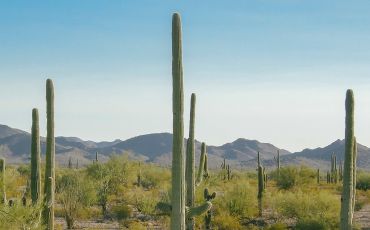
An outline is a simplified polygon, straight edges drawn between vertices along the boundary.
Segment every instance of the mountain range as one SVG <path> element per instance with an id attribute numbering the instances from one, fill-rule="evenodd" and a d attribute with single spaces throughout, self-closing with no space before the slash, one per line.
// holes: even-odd
<path id="1" fill-rule="evenodd" d="M 58 164 L 62 166 L 67 165 L 69 159 L 82 165 L 90 164 L 95 157 L 96 152 L 98 151 L 99 161 L 107 161 L 112 154 L 128 154 L 131 159 L 133 159 L 156 163 L 168 167 L 171 163 L 172 139 L 172 134 L 168 133 L 154 133 L 142 135 L 125 140 L 118 140 L 101 142 L 87 141 L 81 139 L 77 137 L 64 137 L 60 136 L 55 138 L 56 146 L 56 160 Z M 234 167 L 249 168 L 256 168 L 256 162 L 257 152 L 260 152 L 263 164 L 268 168 L 275 167 L 276 164 L 274 158 L 280 150 L 281 165 L 305 165 L 317 168 L 327 169 L 329 166 L 332 152 L 336 154 L 339 161 L 343 161 L 344 153 L 344 140 L 337 140 L 325 147 L 313 149 L 305 149 L 300 152 L 293 153 L 277 147 L 269 143 L 262 143 L 256 140 L 251 140 L 240 138 L 232 142 L 219 146 L 207 146 L 209 167 L 214 168 L 219 167 L 225 157 L 227 163 Z M 0 125 L 0 156 L 6 158 L 7 162 L 16 164 L 29 162 L 30 156 L 31 135 L 27 132 L 4 125 Z M 370 149 L 364 145 L 358 144 L 358 167 L 365 169 L 370 165 Z M 196 163 L 199 158 L 200 152 L 201 142 L 195 140 L 196 156 Z M 41 146 L 42 156 L 45 152 L 45 138 L 41 136 Z"/>

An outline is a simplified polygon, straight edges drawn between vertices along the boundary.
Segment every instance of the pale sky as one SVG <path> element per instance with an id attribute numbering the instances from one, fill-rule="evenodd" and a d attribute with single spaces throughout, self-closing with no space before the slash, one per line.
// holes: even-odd
<path id="1" fill-rule="evenodd" d="M 268 142 L 291 151 L 300 151 L 305 148 L 323 147 L 338 139 L 344 138 L 344 102 L 346 88 L 352 88 L 355 94 L 356 108 L 356 135 L 359 143 L 370 146 L 370 13 L 370 1 L 345 2 L 337 1 L 231 1 L 164 1 L 159 2 L 151 1 L 70 1 L 61 2 L 39 1 L 9 1 L 0 3 L 0 108 L 0 123 L 29 131 L 31 124 L 31 109 L 36 106 L 40 111 L 41 134 L 45 136 L 45 80 L 50 77 L 54 80 L 56 100 L 56 135 L 74 136 L 93 141 L 123 139 L 143 134 L 158 132 L 172 132 L 171 92 L 171 14 L 177 10 L 182 15 L 185 97 L 185 136 L 187 136 L 190 96 L 193 91 L 197 94 L 196 127 L 196 138 L 211 145 L 220 145 L 240 137 Z"/>

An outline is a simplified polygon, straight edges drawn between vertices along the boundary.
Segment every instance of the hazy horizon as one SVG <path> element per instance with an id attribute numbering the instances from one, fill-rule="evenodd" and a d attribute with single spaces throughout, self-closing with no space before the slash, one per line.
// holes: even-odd
<path id="1" fill-rule="evenodd" d="M 170 1 L 156 3 L 149 1 L 112 1 L 108 3 L 93 1 L 68 1 L 48 3 L 40 1 L 13 1 L 0 4 L 0 27 L 2 34 L 0 38 L 0 76 L 2 87 L 0 94 L 0 123 L 29 132 L 31 125 L 31 109 L 37 107 L 40 113 L 41 134 L 45 136 L 45 79 L 52 78 L 55 86 L 56 106 L 56 136 L 74 136 L 93 141 L 124 139 L 143 134 L 172 131 L 171 16 L 176 10 L 182 15 L 183 27 L 183 45 L 185 96 L 185 137 L 187 137 L 190 96 L 192 92 L 197 93 L 196 124 L 196 138 L 211 145 L 220 145 L 240 137 L 270 143 L 293 152 L 308 148 L 322 147 L 336 140 L 344 138 L 344 102 L 346 89 L 353 88 L 355 97 L 355 133 L 359 143 L 370 146 L 370 106 L 370 65 L 370 53 L 369 32 L 366 27 L 370 21 L 370 4 L 366 1 L 329 3 L 318 1 L 303 2 L 287 1 L 268 3 L 264 1 L 242 1 L 228 2 L 208 1 L 183 3 Z"/>

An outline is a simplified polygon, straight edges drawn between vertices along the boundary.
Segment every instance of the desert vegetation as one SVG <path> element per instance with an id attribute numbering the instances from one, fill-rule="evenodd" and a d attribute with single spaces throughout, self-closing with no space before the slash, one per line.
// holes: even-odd
<path id="1" fill-rule="evenodd" d="M 189 135 L 185 146 L 184 141 L 184 99 L 182 59 L 182 39 L 180 14 L 174 13 L 172 24 L 173 139 L 172 154 L 172 166 L 168 168 L 146 162 L 131 159 L 128 154 L 112 155 L 107 162 L 100 162 L 98 152 L 91 164 L 82 167 L 73 165 L 74 159 L 69 159 L 68 167 L 57 167 L 55 163 L 54 110 L 54 87 L 51 79 L 46 80 L 47 129 L 45 161 L 41 161 L 38 109 L 32 109 L 32 139 L 30 149 L 30 164 L 22 165 L 6 165 L 6 159 L 0 160 L 0 193 L 1 197 L 0 214 L 0 229 L 71 229 L 75 228 L 100 229 L 237 229 L 353 229 L 362 227 L 354 219 L 356 211 L 362 210 L 370 204 L 370 174 L 363 171 L 357 173 L 356 165 L 357 145 L 354 130 L 354 96 L 352 90 L 347 90 L 345 106 L 345 156 L 343 164 L 338 162 L 334 153 L 332 157 L 330 172 L 303 166 L 281 166 L 280 161 L 280 152 L 276 152 L 276 167 L 270 168 L 264 167 L 260 159 L 264 152 L 257 152 L 256 168 L 252 170 L 232 168 L 225 160 L 218 168 L 208 169 L 207 143 L 202 143 L 199 165 L 195 166 L 195 138 L 196 94 L 191 95 Z"/>

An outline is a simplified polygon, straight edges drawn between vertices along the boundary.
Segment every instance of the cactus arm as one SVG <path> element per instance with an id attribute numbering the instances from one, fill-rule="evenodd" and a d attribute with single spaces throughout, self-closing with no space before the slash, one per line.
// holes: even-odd
<path id="1" fill-rule="evenodd" d="M 208 155 L 209 154 L 205 153 L 204 166 L 204 170 L 203 168 L 204 172 L 204 177 L 207 178 L 209 177 L 208 166 Z"/>
<path id="2" fill-rule="evenodd" d="M 187 207 L 186 210 L 187 217 L 189 218 L 197 216 L 199 216 L 205 213 L 212 208 L 212 203 L 208 201 L 206 201 L 206 202 L 196 207 Z"/>
<path id="3" fill-rule="evenodd" d="M 199 165 L 198 172 L 196 180 L 196 185 L 199 185 L 202 181 L 203 177 L 203 173 L 205 161 L 206 149 L 206 145 L 203 141 L 201 148 L 201 153 Z"/>

